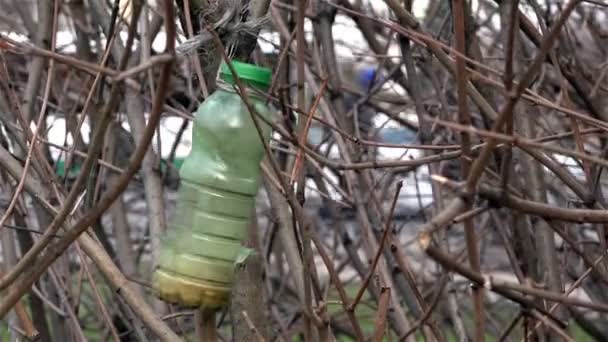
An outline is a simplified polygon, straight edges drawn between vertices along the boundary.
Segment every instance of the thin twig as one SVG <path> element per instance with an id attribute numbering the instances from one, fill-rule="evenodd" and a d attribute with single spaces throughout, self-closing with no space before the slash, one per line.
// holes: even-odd
<path id="1" fill-rule="evenodd" d="M 404 183 L 400 182 L 397 185 L 389 213 L 389 215 L 383 231 L 382 236 L 379 243 L 378 249 L 375 255 L 370 268 L 359 289 L 348 309 L 351 311 L 354 311 L 370 281 L 374 273 L 380 257 L 384 249 L 385 242 L 389 233 L 391 229 L 392 218 L 398 197 L 402 187 Z"/>
<path id="2" fill-rule="evenodd" d="M 265 341 L 264 337 L 260 334 L 258 330 L 253 323 L 248 315 L 246 311 L 242 311 L 242 314 L 249 327 L 252 332 L 256 337 L 258 342 L 265 342 Z"/>

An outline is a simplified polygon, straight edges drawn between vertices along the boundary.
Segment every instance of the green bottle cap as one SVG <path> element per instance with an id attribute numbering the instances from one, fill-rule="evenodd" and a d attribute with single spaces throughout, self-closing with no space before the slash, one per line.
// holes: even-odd
<path id="1" fill-rule="evenodd" d="M 236 61 L 230 61 L 239 78 L 240 79 L 245 82 L 265 89 L 270 86 L 272 79 L 272 70 L 269 68 L 262 67 L 252 64 Z M 220 75 L 221 79 L 231 84 L 234 84 L 234 78 L 230 69 L 226 62 L 222 62 L 220 69 Z"/>

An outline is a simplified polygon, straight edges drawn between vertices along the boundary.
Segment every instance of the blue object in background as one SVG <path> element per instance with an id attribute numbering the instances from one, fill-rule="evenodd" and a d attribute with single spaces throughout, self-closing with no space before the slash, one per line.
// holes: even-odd
<path id="1" fill-rule="evenodd" d="M 388 143 L 395 144 L 406 144 L 415 143 L 417 139 L 417 135 L 415 131 L 405 127 L 383 127 L 378 132 L 378 142 Z M 319 126 L 310 127 L 308 137 L 308 142 L 312 145 L 317 145 L 321 143 L 324 135 L 323 127 Z"/>
<path id="2" fill-rule="evenodd" d="M 376 70 L 373 68 L 365 68 L 359 72 L 359 85 L 364 88 L 369 89 L 372 83 L 375 79 L 376 74 Z"/>
<path id="3" fill-rule="evenodd" d="M 403 144 L 414 143 L 417 138 L 417 133 L 409 128 L 403 127 L 385 127 L 380 129 L 378 133 L 381 142 L 387 143 L 398 144 Z"/>
<path id="4" fill-rule="evenodd" d="M 384 127 L 379 130 L 376 138 L 381 142 L 397 144 L 413 143 L 416 139 L 416 133 L 408 128 L 404 127 Z M 355 72 L 355 79 L 351 81 L 355 83 L 365 94 L 375 85 L 380 84 L 383 80 L 383 75 L 373 66 L 362 66 Z M 359 126 L 364 136 L 374 128 L 373 119 L 376 113 L 375 109 L 367 105 L 363 105 L 358 107 Z M 326 132 L 325 128 L 321 125 L 313 125 L 310 129 L 308 135 L 308 142 L 314 145 L 321 143 Z M 346 92 L 343 96 L 346 111 L 351 111 L 353 107 L 361 98 L 361 96 Z"/>
<path id="5" fill-rule="evenodd" d="M 375 67 L 363 67 L 358 74 L 358 80 L 359 86 L 363 88 L 367 91 L 373 86 L 373 83 L 376 84 L 382 81 L 381 77 L 378 73 Z"/>

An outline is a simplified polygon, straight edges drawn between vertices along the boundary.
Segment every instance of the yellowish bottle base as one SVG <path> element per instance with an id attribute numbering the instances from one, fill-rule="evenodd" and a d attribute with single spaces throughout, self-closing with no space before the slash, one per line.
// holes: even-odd
<path id="1" fill-rule="evenodd" d="M 228 302 L 230 294 L 230 288 L 209 283 L 199 279 L 190 278 L 185 276 L 176 274 L 162 269 L 157 269 L 153 278 L 153 285 L 160 298 L 165 301 L 189 307 L 196 307 L 214 309 L 222 307 Z"/>

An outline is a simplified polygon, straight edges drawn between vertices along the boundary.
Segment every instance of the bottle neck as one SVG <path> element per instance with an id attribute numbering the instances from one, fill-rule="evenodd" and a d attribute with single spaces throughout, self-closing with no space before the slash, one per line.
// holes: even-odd
<path id="1" fill-rule="evenodd" d="M 267 93 L 269 87 L 260 87 L 255 84 L 251 84 L 252 82 L 241 81 L 244 87 L 248 97 L 254 97 L 257 99 L 264 99 L 265 97 L 263 94 Z M 232 79 L 228 80 L 223 78 L 219 78 L 216 82 L 218 89 L 221 90 L 233 93 L 237 93 L 241 91 Z"/>

